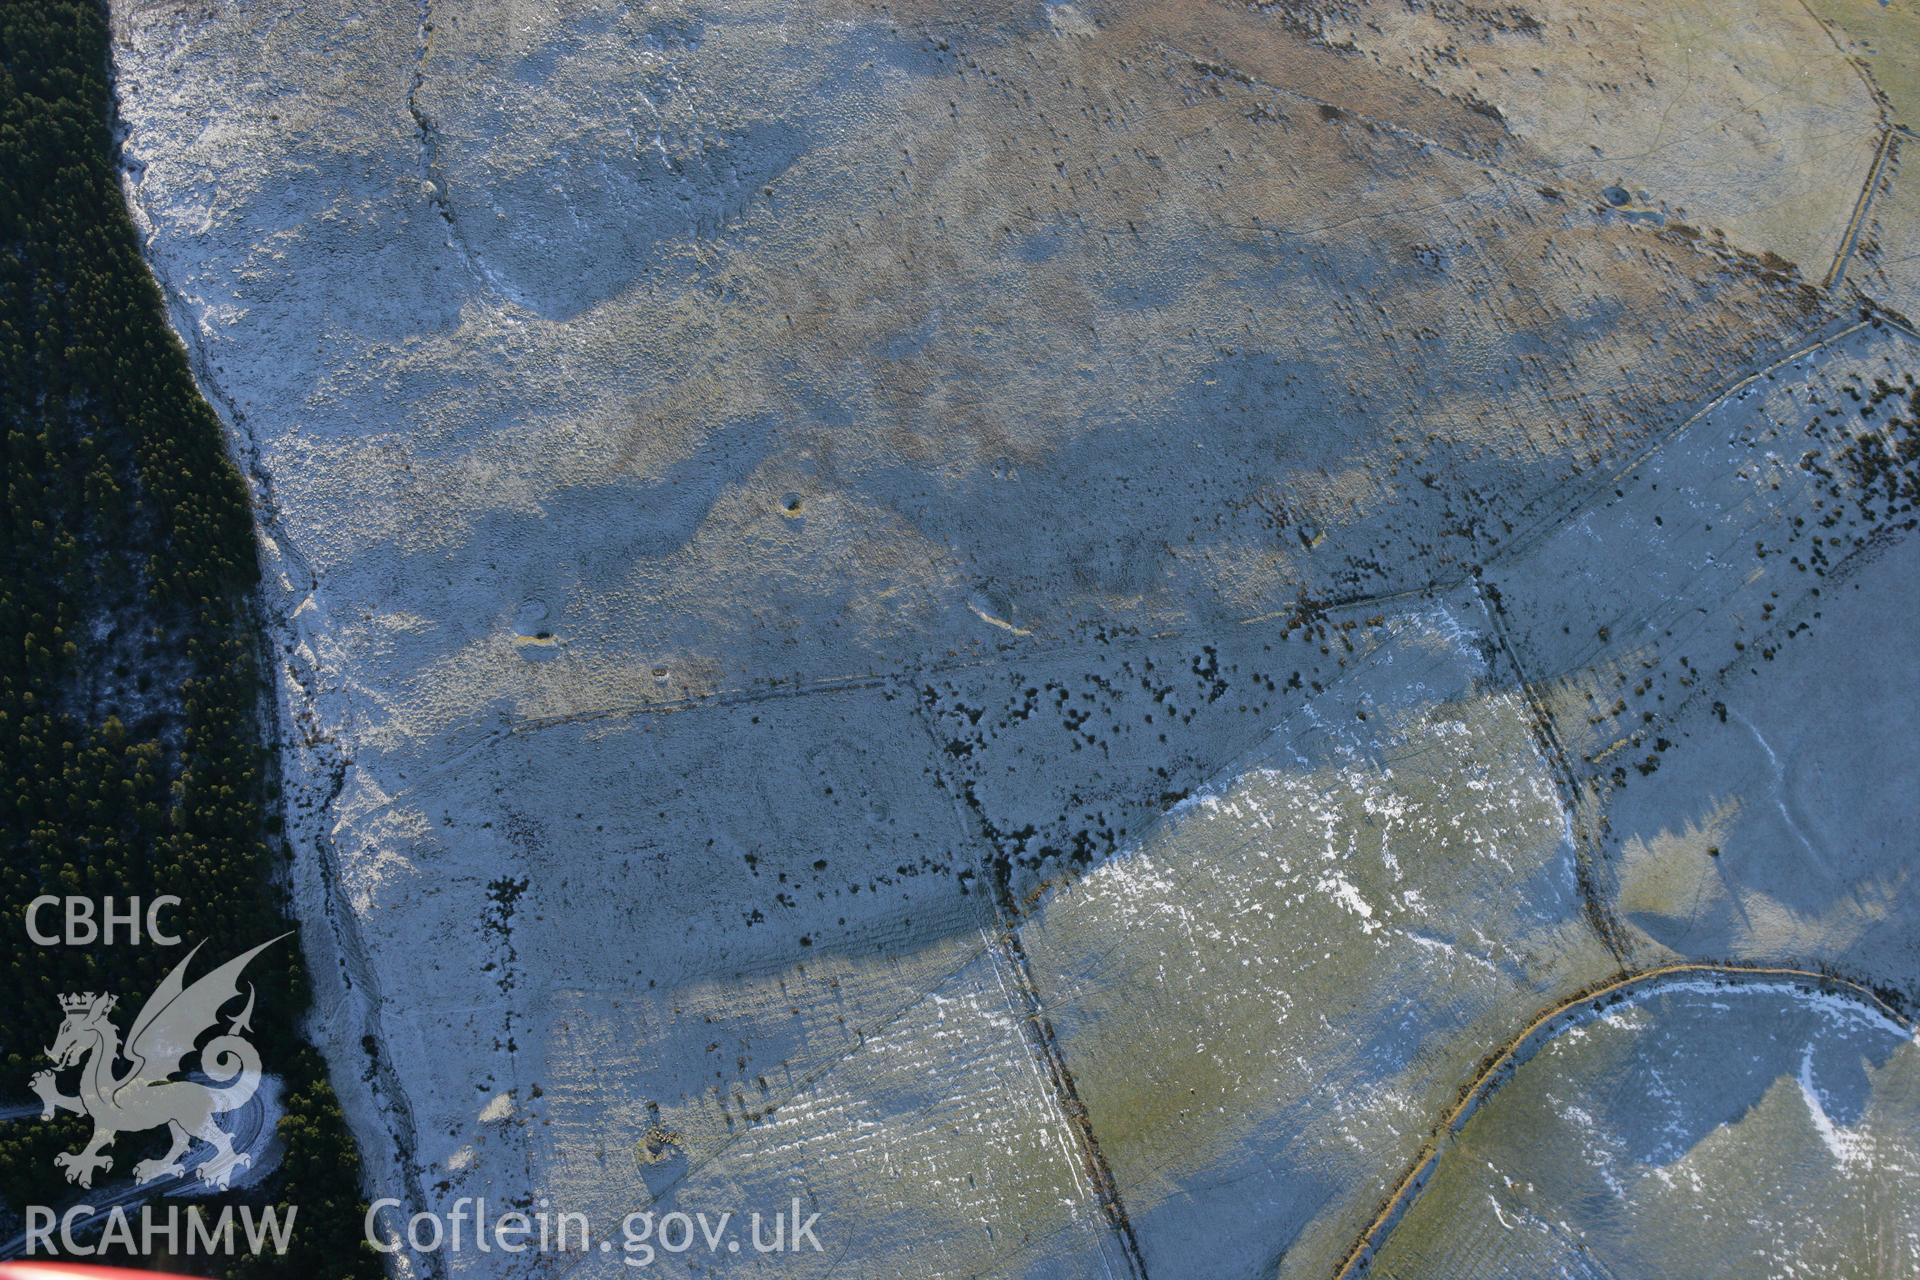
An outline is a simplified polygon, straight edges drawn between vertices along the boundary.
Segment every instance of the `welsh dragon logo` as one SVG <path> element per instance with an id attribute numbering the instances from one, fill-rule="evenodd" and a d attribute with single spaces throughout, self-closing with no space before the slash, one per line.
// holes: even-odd
<path id="1" fill-rule="evenodd" d="M 239 974 L 258 953 L 288 935 L 284 934 L 250 950 L 187 985 L 184 973 L 202 944 L 196 946 L 160 983 L 133 1021 L 124 1045 L 110 1017 L 117 1000 L 113 994 L 71 994 L 60 998 L 65 1017 L 47 1056 L 56 1066 L 33 1075 L 30 1085 L 43 1102 L 43 1121 L 61 1110 L 87 1115 L 95 1122 L 91 1139 L 80 1152 L 62 1152 L 53 1159 L 69 1181 L 89 1188 L 97 1171 L 111 1170 L 112 1158 L 104 1152 L 119 1134 L 168 1127 L 172 1144 L 163 1157 L 137 1162 L 132 1171 L 139 1184 L 185 1175 L 182 1158 L 195 1138 L 214 1149 L 195 1171 L 201 1182 L 225 1189 L 235 1169 L 250 1165 L 251 1157 L 234 1150 L 231 1138 L 213 1118 L 242 1106 L 256 1093 L 262 1071 L 258 1053 L 242 1033 L 250 1031 L 254 992 L 248 984 L 244 1009 L 229 1019 L 226 1031 L 198 1047 L 199 1073 L 211 1083 L 177 1078 L 204 1033 L 216 1026 L 222 1008 L 240 996 Z M 77 1095 L 60 1094 L 55 1072 L 81 1067 Z"/>

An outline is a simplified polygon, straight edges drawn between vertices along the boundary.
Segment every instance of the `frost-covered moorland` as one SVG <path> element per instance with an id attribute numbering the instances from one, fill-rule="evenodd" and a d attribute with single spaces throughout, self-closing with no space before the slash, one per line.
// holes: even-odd
<path id="1" fill-rule="evenodd" d="M 125 189 L 177 327 L 250 480 L 265 554 L 302 938 L 321 990 L 315 1025 L 378 1195 L 444 1213 L 465 1197 L 551 1205 L 610 1223 L 629 1211 L 818 1211 L 820 1254 L 659 1257 L 662 1272 L 814 1276 L 1911 1275 L 1920 1262 L 1912 1017 L 1920 991 L 1920 885 L 1912 865 L 1913 633 L 1919 621 L 1910 141 L 1875 5 L 1538 0 L 1507 6 L 1129 0 L 137 2 L 112 5 Z M 620 1257 L 466 1252 L 400 1255 L 415 1275 L 624 1274 Z"/>

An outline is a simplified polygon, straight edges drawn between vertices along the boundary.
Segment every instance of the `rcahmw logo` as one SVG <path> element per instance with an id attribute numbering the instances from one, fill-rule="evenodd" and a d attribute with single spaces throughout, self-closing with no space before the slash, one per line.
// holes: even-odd
<path id="1" fill-rule="evenodd" d="M 42 1102 L 42 1121 L 64 1111 L 89 1117 L 94 1132 L 81 1150 L 56 1154 L 52 1161 L 70 1183 L 91 1189 L 97 1174 L 111 1170 L 114 1158 L 107 1153 L 118 1135 L 165 1128 L 170 1142 L 165 1154 L 133 1165 L 133 1182 L 156 1195 L 187 1176 L 186 1158 L 196 1142 L 204 1149 L 192 1175 L 201 1185 L 222 1190 L 251 1160 L 215 1118 L 247 1105 L 261 1086 L 261 1061 L 249 1038 L 255 993 L 240 977 L 253 957 L 288 935 L 282 934 L 241 954 L 189 983 L 185 973 L 201 947 L 196 945 L 145 1000 L 123 1036 L 112 1018 L 118 999 L 111 993 L 76 993 L 60 997 L 64 1018 L 46 1055 L 54 1066 L 36 1073 L 29 1083 Z M 102 1210 L 76 1205 L 58 1214 L 46 1206 L 27 1206 L 26 1252 L 49 1251 L 85 1255 L 117 1246 L 144 1251 L 159 1236 L 175 1251 L 202 1245 L 210 1252 L 233 1242 L 231 1208 L 203 1215 L 197 1206 L 188 1206 L 184 1228 L 174 1205 L 162 1211 L 142 1205 L 137 1231 L 121 1202 Z M 283 1249 L 297 1209 L 255 1211 L 242 1207 L 243 1228 L 255 1252 Z M 86 1248 L 75 1237 L 103 1224 L 98 1246 Z M 62 1092 L 60 1074 L 77 1069 L 73 1093 Z M 187 1060 L 196 1059 L 199 1079 L 185 1079 Z M 221 1014 L 244 994 L 244 1005 L 235 1013 Z"/>

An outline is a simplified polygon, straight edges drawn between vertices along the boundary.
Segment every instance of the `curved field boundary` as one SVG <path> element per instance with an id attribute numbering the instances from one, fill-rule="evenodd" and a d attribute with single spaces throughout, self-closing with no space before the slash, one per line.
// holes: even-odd
<path id="1" fill-rule="evenodd" d="M 1615 998 L 1630 989 L 1652 987 L 1677 979 L 1715 977 L 1746 981 L 1781 979 L 1811 984 L 1828 993 L 1848 997 L 1870 1007 L 1912 1035 L 1916 1023 L 1864 984 L 1815 970 L 1781 966 L 1705 963 L 1677 963 L 1620 975 L 1579 992 L 1543 1010 L 1481 1064 L 1438 1129 L 1427 1140 L 1402 1179 L 1344 1257 L 1333 1280 L 1345 1280 L 1364 1271 L 1376 1251 L 1425 1186 L 1448 1142 L 1517 1067 L 1549 1039 L 1576 1024 L 1581 1012 L 1597 1015 Z"/>

